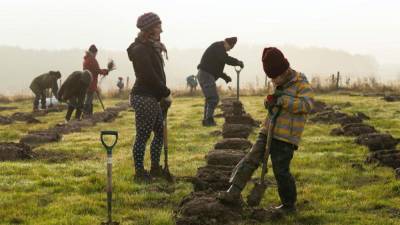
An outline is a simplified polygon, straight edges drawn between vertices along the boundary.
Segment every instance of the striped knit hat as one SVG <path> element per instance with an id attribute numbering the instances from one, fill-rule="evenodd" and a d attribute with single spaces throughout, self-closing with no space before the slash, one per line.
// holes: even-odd
<path id="1" fill-rule="evenodd" d="M 135 26 L 141 30 L 148 30 L 153 27 L 153 26 L 161 23 L 160 17 L 156 14 L 151 12 L 147 13 L 146 13 L 140 16 L 137 21 L 137 25 Z"/>

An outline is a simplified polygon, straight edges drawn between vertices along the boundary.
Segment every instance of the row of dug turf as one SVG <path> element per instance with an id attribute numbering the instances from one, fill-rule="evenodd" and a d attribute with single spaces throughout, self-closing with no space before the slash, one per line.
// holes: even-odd
<path id="1" fill-rule="evenodd" d="M 29 159 L 34 158 L 35 155 L 32 149 L 42 144 L 53 142 L 59 142 L 62 138 L 63 134 L 66 134 L 76 132 L 80 132 L 82 128 L 86 127 L 95 126 L 99 122 L 112 122 L 118 115 L 121 111 L 125 111 L 129 108 L 129 104 L 125 103 L 118 103 L 115 107 L 111 107 L 107 108 L 102 112 L 98 112 L 94 113 L 92 117 L 80 120 L 74 120 L 67 123 L 61 123 L 49 128 L 45 130 L 32 131 L 27 134 L 20 139 L 19 143 L 11 142 L 0 142 L 0 161 L 8 161 L 24 159 Z M 33 114 L 25 113 L 18 113 L 28 118 L 32 117 L 34 119 Z M 43 112 L 34 114 L 34 115 L 38 114 L 43 116 L 49 112 Z"/>
<path id="2" fill-rule="evenodd" d="M 396 147 L 400 140 L 392 136 L 391 134 L 379 132 L 374 126 L 364 123 L 365 120 L 371 119 L 362 112 L 358 112 L 353 115 L 349 115 L 339 111 L 340 107 L 335 107 L 329 106 L 322 102 L 317 102 L 318 107 L 316 112 L 310 119 L 311 122 L 317 123 L 340 124 L 340 127 L 334 129 L 329 133 L 334 136 L 348 136 L 355 137 L 355 143 L 368 147 L 370 152 L 367 157 L 366 162 L 369 163 L 376 163 L 383 166 L 387 166 L 395 169 L 396 177 L 400 178 L 400 151 L 396 149 Z"/>
<path id="3" fill-rule="evenodd" d="M 254 209 L 246 208 L 244 204 L 232 205 L 221 204 L 217 198 L 218 192 L 225 191 L 229 188 L 229 181 L 231 174 L 235 167 L 239 162 L 252 147 L 252 143 L 247 139 L 254 128 L 259 126 L 260 123 L 254 120 L 250 114 L 246 113 L 241 102 L 234 99 L 230 98 L 222 100 L 221 108 L 225 122 L 222 129 L 222 135 L 223 139 L 217 142 L 214 147 L 205 157 L 206 165 L 198 169 L 196 176 L 193 180 L 194 191 L 187 196 L 183 198 L 175 213 L 177 225 L 196 225 L 237 224 L 239 220 L 248 222 L 261 219 L 255 216 L 256 212 Z"/>

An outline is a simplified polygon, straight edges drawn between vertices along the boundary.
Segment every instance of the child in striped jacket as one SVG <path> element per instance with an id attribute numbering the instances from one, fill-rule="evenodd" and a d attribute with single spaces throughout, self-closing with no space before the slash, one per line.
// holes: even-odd
<path id="1" fill-rule="evenodd" d="M 294 152 L 298 147 L 305 124 L 307 116 L 311 111 L 313 107 L 313 91 L 304 74 L 297 72 L 291 68 L 288 61 L 280 50 L 276 48 L 265 48 L 262 57 L 263 67 L 266 74 L 273 82 L 275 89 L 274 94 L 267 96 L 264 103 L 272 115 L 277 115 L 273 128 L 272 135 L 272 139 L 269 153 L 271 157 L 273 171 L 277 182 L 279 196 L 282 204 L 274 208 L 283 212 L 292 212 L 296 210 L 295 204 L 297 199 L 296 183 L 290 171 L 290 165 Z M 226 191 L 220 193 L 219 198 L 222 202 L 229 203 L 238 203 L 240 198 L 240 194 L 255 171 L 263 160 L 264 155 L 267 142 L 268 129 L 271 120 L 268 117 L 261 130 L 255 143 L 249 153 L 239 162 L 234 171 L 230 180 L 231 184 L 230 188 Z"/>

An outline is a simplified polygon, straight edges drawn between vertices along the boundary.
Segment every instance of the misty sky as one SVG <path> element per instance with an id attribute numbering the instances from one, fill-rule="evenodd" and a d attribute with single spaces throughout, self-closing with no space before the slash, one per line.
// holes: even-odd
<path id="1" fill-rule="evenodd" d="M 278 1 L 263 0 L 255 1 L 232 0 L 228 1 L 222 0 L 181 1 L 175 0 L 128 0 L 124 1 L 98 0 L 0 0 L 0 45 L 18 46 L 37 49 L 55 49 L 86 48 L 92 43 L 96 43 L 100 49 L 125 50 L 138 31 L 136 27 L 136 18 L 144 12 L 152 11 L 159 14 L 163 22 L 163 40 L 168 48 L 205 48 L 212 42 L 228 36 L 239 36 L 239 44 L 292 45 L 303 47 L 314 46 L 345 50 L 354 53 L 373 55 L 381 63 L 400 63 L 400 0 L 357 0 L 313 1 L 309 0 L 295 1 L 282 0 Z"/>

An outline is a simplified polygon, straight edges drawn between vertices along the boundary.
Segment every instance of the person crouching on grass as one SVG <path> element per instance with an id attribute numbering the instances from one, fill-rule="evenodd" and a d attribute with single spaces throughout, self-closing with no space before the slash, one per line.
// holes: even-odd
<path id="1" fill-rule="evenodd" d="M 292 212 L 296 210 L 295 204 L 297 199 L 296 185 L 295 180 L 290 171 L 290 165 L 294 152 L 298 147 L 300 140 L 306 121 L 307 116 L 311 111 L 313 107 L 313 91 L 305 75 L 290 68 L 288 61 L 280 50 L 272 47 L 264 49 L 262 57 L 263 68 L 266 74 L 272 81 L 275 88 L 275 93 L 267 97 L 264 103 L 266 108 L 273 107 L 274 111 L 281 106 L 281 112 L 277 118 L 275 128 L 273 132 L 270 154 L 272 163 L 273 172 L 277 182 L 279 196 L 282 204 L 274 208 L 277 210 L 285 212 Z M 267 137 L 267 132 L 269 123 L 267 118 L 252 149 L 238 165 L 232 175 L 230 188 L 225 192 L 220 193 L 219 198 L 222 202 L 229 203 L 238 203 L 242 191 L 254 172 L 263 160 Z"/>
<path id="2" fill-rule="evenodd" d="M 164 70 L 164 60 L 161 53 L 166 51 L 165 47 L 160 41 L 160 35 L 162 31 L 161 21 L 158 15 L 150 12 L 139 17 L 137 21 L 137 27 L 141 30 L 133 43 L 128 47 L 127 52 L 135 72 L 136 80 L 130 94 L 130 102 L 135 112 L 136 135 L 133 147 L 133 155 L 135 171 L 135 181 L 150 181 L 154 177 L 162 177 L 162 169 L 160 165 L 160 157 L 163 144 L 163 122 L 166 110 L 163 106 L 168 107 L 171 105 L 170 90 L 166 85 L 166 78 Z M 144 157 L 146 145 L 152 131 L 154 133 L 154 137 L 151 143 L 150 151 L 151 157 L 151 168 L 150 173 L 144 169 Z"/>

